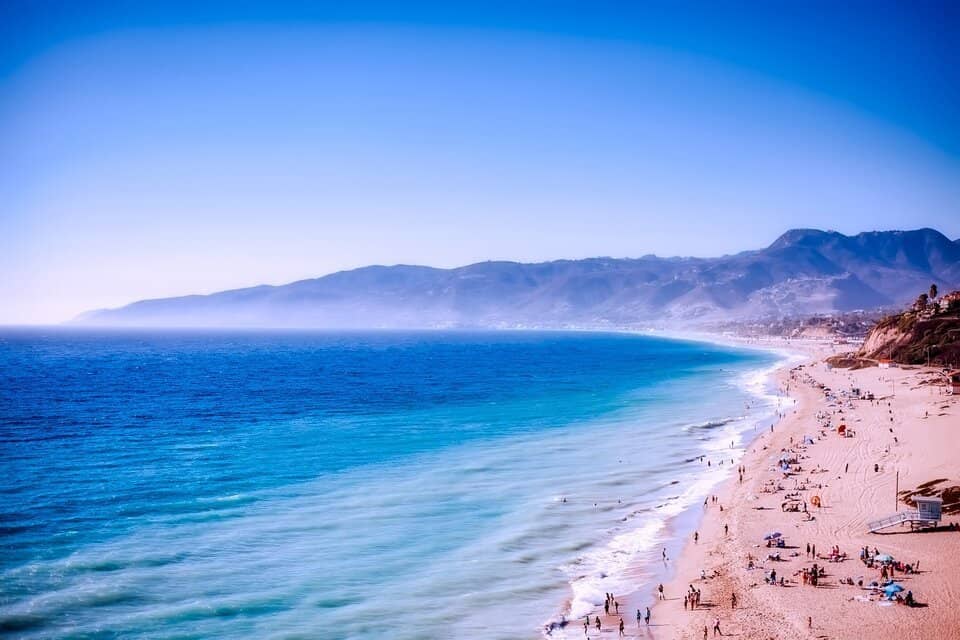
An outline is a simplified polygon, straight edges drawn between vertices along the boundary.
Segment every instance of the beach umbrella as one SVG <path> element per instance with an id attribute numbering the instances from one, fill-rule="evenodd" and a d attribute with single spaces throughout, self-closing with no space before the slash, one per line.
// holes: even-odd
<path id="1" fill-rule="evenodd" d="M 764 536 L 764 540 L 771 540 L 776 539 L 781 537 L 783 535 L 779 532 L 770 532 Z"/>
<path id="2" fill-rule="evenodd" d="M 888 596 L 891 596 L 904 590 L 904 589 L 900 584 L 896 583 L 892 583 L 883 588 L 884 593 Z"/>
<path id="3" fill-rule="evenodd" d="M 874 561 L 881 562 L 885 563 L 894 561 L 894 559 L 891 555 L 887 554 L 879 554 L 874 557 Z"/>

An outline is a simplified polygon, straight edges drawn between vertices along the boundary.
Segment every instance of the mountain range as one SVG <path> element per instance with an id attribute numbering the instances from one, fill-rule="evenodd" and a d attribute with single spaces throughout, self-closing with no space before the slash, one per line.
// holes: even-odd
<path id="1" fill-rule="evenodd" d="M 632 259 L 595 258 L 537 263 L 485 262 L 449 269 L 405 265 L 370 266 L 277 286 L 264 285 L 210 294 L 138 301 L 120 308 L 87 312 L 74 320 L 75 324 L 125 326 L 355 328 L 648 327 L 652 326 L 697 327 L 719 322 L 744 321 L 903 306 L 935 283 L 942 292 L 960 288 L 960 240 L 952 241 L 934 229 L 868 232 L 850 236 L 831 231 L 797 229 L 788 231 L 766 248 L 713 258 L 664 258 L 651 255 Z"/>

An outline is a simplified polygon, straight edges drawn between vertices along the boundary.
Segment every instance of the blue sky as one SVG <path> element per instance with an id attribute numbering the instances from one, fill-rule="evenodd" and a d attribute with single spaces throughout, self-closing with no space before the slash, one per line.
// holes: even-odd
<path id="1" fill-rule="evenodd" d="M 452 266 L 488 259 L 541 260 L 606 255 L 718 255 L 766 245 L 789 227 L 808 226 L 848 231 L 929 226 L 960 238 L 960 11 L 958 3 L 712 3 L 495 2 L 481 3 L 5 2 L 0 9 L 0 323 L 57 322 L 89 309 L 140 299 L 294 280 L 371 263 Z"/>

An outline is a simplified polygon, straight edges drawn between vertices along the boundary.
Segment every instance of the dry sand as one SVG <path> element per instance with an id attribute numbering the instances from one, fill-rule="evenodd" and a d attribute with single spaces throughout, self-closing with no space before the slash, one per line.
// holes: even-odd
<path id="1" fill-rule="evenodd" d="M 798 370 L 778 372 L 778 382 L 798 404 L 771 432 L 757 437 L 740 463 L 747 469 L 742 484 L 733 476 L 717 490 L 717 502 L 706 506 L 699 528 L 699 542 L 688 541 L 680 558 L 670 563 L 674 578 L 664 586 L 667 599 L 653 606 L 651 625 L 637 628 L 633 612 L 650 604 L 628 594 L 618 598 L 624 605 L 627 637 L 666 638 L 703 638 L 704 626 L 712 637 L 716 617 L 724 635 L 760 639 L 893 637 L 899 640 L 930 640 L 960 638 L 960 532 L 947 530 L 911 533 L 908 526 L 891 528 L 884 534 L 870 534 L 865 523 L 909 508 L 895 498 L 895 486 L 899 472 L 899 489 L 913 489 L 925 482 L 946 477 L 949 485 L 960 485 L 960 397 L 944 395 L 942 387 L 920 384 L 934 376 L 934 369 L 898 369 L 832 370 L 822 362 L 830 347 L 791 343 L 790 349 L 804 351 L 812 358 Z M 879 569 L 868 569 L 859 559 L 859 548 L 868 545 L 907 563 L 920 562 L 920 573 L 896 577 L 924 606 L 914 608 L 888 603 L 858 586 L 839 583 L 844 577 L 868 583 L 879 578 Z M 836 392 L 856 387 L 874 393 L 878 401 L 839 400 L 831 404 L 816 383 L 822 383 Z M 774 466 L 783 449 L 792 448 L 799 454 L 802 471 L 787 478 Z M 799 483 L 807 486 L 799 492 L 813 517 L 780 510 L 785 496 Z M 779 550 L 784 561 L 768 561 L 763 535 L 771 531 L 783 532 L 787 547 Z M 827 570 L 818 587 L 802 586 L 798 572 L 816 561 Z M 849 559 L 836 563 L 806 557 L 808 542 L 824 557 L 835 544 Z M 697 611 L 685 611 L 682 600 L 690 585 L 702 591 L 702 606 Z M 599 635 L 591 628 L 589 637 L 616 637 L 618 617 L 608 616 Z M 770 567 L 789 581 L 785 587 L 765 585 L 763 578 Z M 840 438 L 834 428 L 842 421 L 857 433 L 854 437 Z M 833 431 L 820 430 L 817 411 L 829 413 Z M 772 480 L 785 488 L 768 494 L 763 487 Z M 822 508 L 810 505 L 814 494 L 822 497 Z M 814 444 L 799 447 L 805 434 L 814 438 Z M 748 556 L 754 556 L 757 569 L 748 570 Z M 733 592 L 740 600 L 735 610 L 730 603 Z M 960 521 L 960 516 L 945 516 L 945 522 Z"/>

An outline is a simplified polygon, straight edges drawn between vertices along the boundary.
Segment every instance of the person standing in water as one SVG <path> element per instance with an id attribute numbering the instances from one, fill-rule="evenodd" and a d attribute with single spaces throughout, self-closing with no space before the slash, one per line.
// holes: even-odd
<path id="1" fill-rule="evenodd" d="M 625 625 L 624 627 L 624 622 L 622 616 L 620 619 L 619 626 L 619 634 L 622 638 L 625 634 L 624 631 Z"/>

